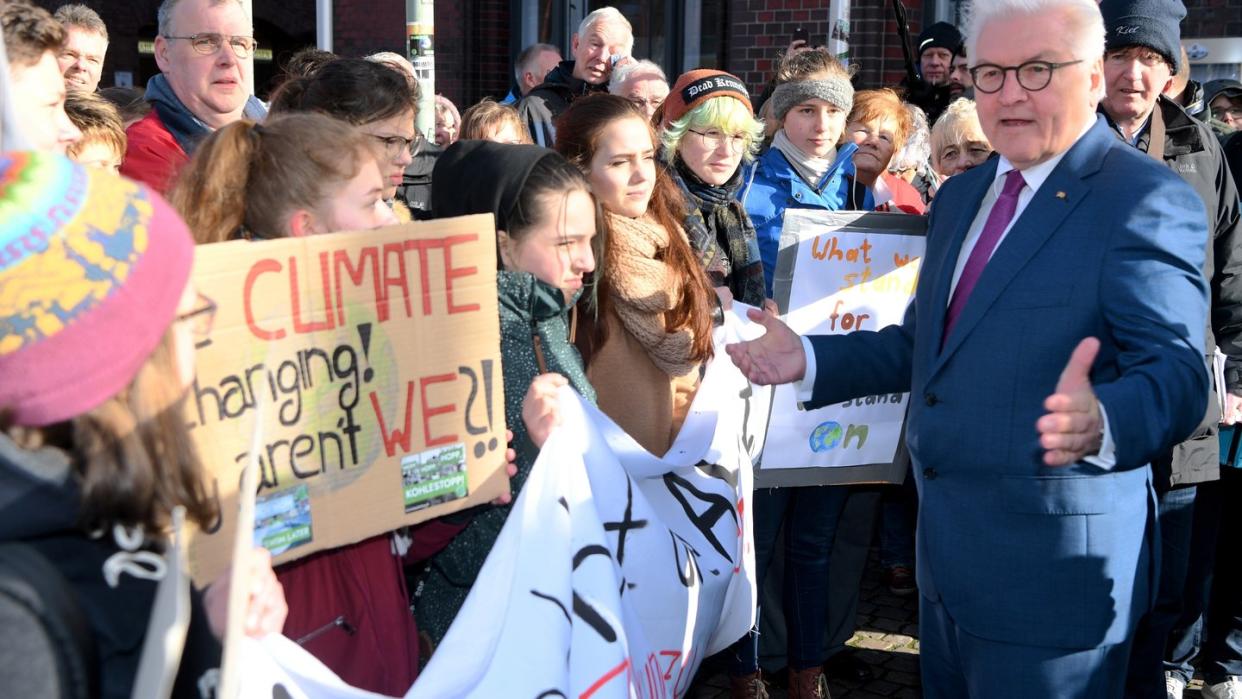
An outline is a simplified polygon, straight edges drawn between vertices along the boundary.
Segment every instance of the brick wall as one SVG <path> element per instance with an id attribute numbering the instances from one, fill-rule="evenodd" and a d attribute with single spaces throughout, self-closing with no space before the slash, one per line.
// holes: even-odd
<path id="1" fill-rule="evenodd" d="M 754 95 L 762 92 L 798 27 L 805 28 L 812 43 L 822 43 L 829 30 L 827 3 L 823 0 L 730 0 L 726 21 L 727 33 L 723 40 L 725 69 L 742 79 Z"/>
<path id="2" fill-rule="evenodd" d="M 756 93 L 762 91 L 798 27 L 807 29 L 812 44 L 825 44 L 830 28 L 828 8 L 825 0 L 730 0 L 724 53 L 726 69 L 737 75 Z M 858 66 L 857 84 L 863 88 L 895 84 L 904 76 L 904 66 L 894 18 L 889 2 L 854 2 L 851 11 L 850 60 Z M 905 0 L 911 34 L 917 36 L 921 28 L 922 0 Z"/>
<path id="3" fill-rule="evenodd" d="M 1242 36 L 1242 0 L 1185 0 L 1188 14 L 1182 25 L 1182 36 L 1189 38 L 1213 38 Z"/>
<path id="4" fill-rule="evenodd" d="M 503 97 L 508 91 L 511 72 L 509 58 L 510 13 L 508 0 L 435 0 L 436 92 L 447 97 L 462 110 L 486 96 Z M 383 49 L 405 54 L 405 11 L 403 3 L 386 0 L 336 0 L 334 4 L 334 50 L 341 55 L 360 56 Z"/>
<path id="5" fill-rule="evenodd" d="M 334 0 L 333 6 L 333 51 L 341 56 L 359 57 L 380 51 L 392 51 L 405 55 L 405 3 L 382 0 Z"/>

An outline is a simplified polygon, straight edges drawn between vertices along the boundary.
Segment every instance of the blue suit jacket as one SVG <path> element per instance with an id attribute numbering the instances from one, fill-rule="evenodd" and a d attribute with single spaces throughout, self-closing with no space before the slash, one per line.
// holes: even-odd
<path id="1" fill-rule="evenodd" d="M 949 179 L 934 201 L 917 293 L 902 325 L 876 331 L 811 338 L 817 364 L 812 407 L 868 395 L 912 390 L 907 437 L 921 498 L 917 537 L 918 581 L 923 594 L 938 600 L 965 631 L 984 638 L 1044 647 L 1089 648 L 1123 641 L 1153 599 L 1154 503 L 1148 461 L 1192 433 L 1204 413 L 1210 383 L 1203 355 L 1208 290 L 1202 275 L 1206 219 L 1198 196 L 1178 176 L 1118 140 L 1100 121 L 1068 151 L 997 248 L 941 351 L 941 339 L 952 277 L 963 240 L 996 173 L 995 161 Z M 1064 468 L 1045 467 L 1035 425 L 1074 347 L 1088 335 L 1102 340 L 1091 378 L 1116 444 L 1116 469 L 1106 470 L 1083 462 Z"/>

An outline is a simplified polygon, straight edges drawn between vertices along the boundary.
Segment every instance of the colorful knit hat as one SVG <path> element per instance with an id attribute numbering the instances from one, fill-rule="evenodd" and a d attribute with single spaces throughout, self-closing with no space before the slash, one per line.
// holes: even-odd
<path id="1" fill-rule="evenodd" d="M 88 412 L 125 388 L 158 345 L 173 319 L 191 270 L 193 243 L 187 228 L 167 203 L 147 188 L 103 171 L 89 170 L 52 154 L 18 152 L 0 154 L 0 407 L 17 425 L 46 426 Z"/>
<path id="2" fill-rule="evenodd" d="M 746 87 L 740 79 L 726 72 L 709 69 L 698 69 L 682 74 L 672 87 L 663 105 L 663 123 L 666 128 L 683 117 L 699 105 L 710 99 L 723 96 L 731 97 L 740 101 L 753 111 Z"/>

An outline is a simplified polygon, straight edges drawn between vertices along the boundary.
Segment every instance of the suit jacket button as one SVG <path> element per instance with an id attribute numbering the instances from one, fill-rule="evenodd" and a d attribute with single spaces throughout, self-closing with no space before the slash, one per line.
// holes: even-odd
<path id="1" fill-rule="evenodd" d="M 925 479 L 929 480 L 933 480 L 938 476 L 937 471 L 933 468 L 925 468 L 923 471 L 923 475 Z"/>
<path id="2" fill-rule="evenodd" d="M 930 407 L 935 405 L 939 402 L 938 399 L 934 393 L 926 393 L 925 396 L 925 401 L 926 405 Z"/>

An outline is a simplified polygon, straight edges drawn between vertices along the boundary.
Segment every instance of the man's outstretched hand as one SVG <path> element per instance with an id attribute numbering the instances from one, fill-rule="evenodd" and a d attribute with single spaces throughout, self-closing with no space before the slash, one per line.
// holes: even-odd
<path id="1" fill-rule="evenodd" d="M 806 371 L 806 359 L 800 337 L 778 318 L 758 309 L 749 309 L 748 319 L 764 326 L 766 333 L 754 340 L 726 345 L 726 351 L 745 376 L 751 381 L 760 385 L 771 385 L 788 383 L 802 379 Z"/>
<path id="2" fill-rule="evenodd" d="M 1060 377 L 1054 393 L 1046 399 L 1044 405 L 1048 413 L 1037 421 L 1040 443 L 1045 450 L 1044 461 L 1048 466 L 1064 466 L 1072 464 L 1099 451 L 1102 439 L 1103 418 L 1089 378 L 1090 370 L 1100 348 L 1100 341 L 1089 336 L 1076 347 Z"/>

